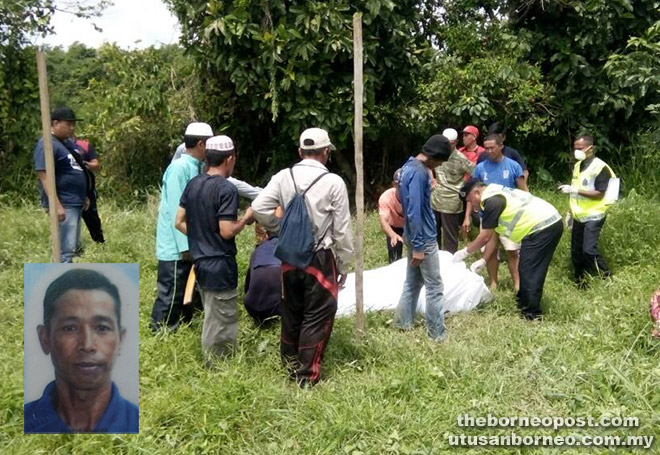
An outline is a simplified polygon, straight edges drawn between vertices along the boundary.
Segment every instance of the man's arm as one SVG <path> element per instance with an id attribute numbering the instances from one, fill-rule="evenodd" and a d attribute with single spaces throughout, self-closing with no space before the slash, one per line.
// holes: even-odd
<path id="1" fill-rule="evenodd" d="M 517 188 L 524 191 L 529 192 L 525 176 L 521 175 L 522 176 L 517 177 L 516 182 Z"/>
<path id="2" fill-rule="evenodd" d="M 181 197 L 188 182 L 186 171 L 183 167 L 175 166 L 170 169 L 165 186 L 165 190 L 167 195 L 168 209 L 171 226 L 174 227 L 175 225 Z M 173 235 L 177 250 L 181 253 L 189 250 L 187 236 L 175 229 Z"/>
<path id="3" fill-rule="evenodd" d="M 426 175 L 415 172 L 412 179 L 409 180 L 408 184 L 400 186 L 400 193 L 402 201 L 406 200 L 405 209 L 405 216 L 409 230 L 409 240 L 413 247 L 413 252 L 421 253 L 424 246 L 422 238 L 422 198 L 421 196 L 425 190 Z"/>
<path id="4" fill-rule="evenodd" d="M 92 159 L 89 161 L 85 161 L 86 166 L 87 164 L 88 169 L 94 172 L 95 172 L 99 171 L 101 167 L 100 163 L 98 159 Z"/>
<path id="5" fill-rule="evenodd" d="M 186 211 L 185 208 L 184 208 L 180 206 L 178 209 L 176 217 L 175 225 L 176 229 L 177 229 L 185 235 L 187 235 Z"/>
<path id="6" fill-rule="evenodd" d="M 232 177 L 228 177 L 227 180 L 235 186 L 238 190 L 239 196 L 244 197 L 248 199 L 253 200 L 259 195 L 263 188 L 253 186 L 241 180 Z"/>
<path id="7" fill-rule="evenodd" d="M 220 234 L 225 240 L 229 240 L 233 238 L 237 235 L 243 230 L 246 225 L 250 224 L 254 221 L 253 212 L 251 207 L 249 207 L 241 219 L 237 220 L 219 220 L 219 230 Z"/>
<path id="8" fill-rule="evenodd" d="M 480 250 L 484 246 L 486 246 L 494 234 L 495 233 L 494 229 L 482 229 L 478 236 L 467 247 L 467 251 L 469 255 Z M 496 248 L 496 244 L 494 245 L 488 245 L 486 249 L 483 254 L 483 259 L 488 260 L 493 253 L 494 253 Z"/>
<path id="9" fill-rule="evenodd" d="M 379 212 L 379 218 L 381 229 L 387 236 L 390 240 L 390 242 L 393 247 L 398 243 L 403 241 L 401 237 L 395 232 L 394 232 L 385 215 Z"/>
<path id="10" fill-rule="evenodd" d="M 354 255 L 352 236 L 351 218 L 350 217 L 348 193 L 345 183 L 337 176 L 331 175 L 330 177 L 337 179 L 340 184 L 335 185 L 332 191 L 334 195 L 331 208 L 332 212 L 332 236 L 335 252 L 337 256 L 338 283 L 341 287 L 345 282 L 349 265 Z"/>
<path id="11" fill-rule="evenodd" d="M 66 212 L 60 201 L 58 196 L 55 193 L 56 207 L 56 212 L 58 216 L 58 221 L 63 222 L 66 218 Z M 48 186 L 46 184 L 47 177 L 46 175 L 46 171 L 36 171 L 38 178 L 42 185 L 44 191 L 47 197 L 49 196 L 48 190 Z"/>
<path id="12" fill-rule="evenodd" d="M 279 199 L 280 191 L 280 172 L 272 177 L 268 184 L 253 201 L 251 206 L 255 220 L 270 232 L 278 232 L 279 224 L 280 219 L 274 214 L 276 208 L 282 204 Z"/>

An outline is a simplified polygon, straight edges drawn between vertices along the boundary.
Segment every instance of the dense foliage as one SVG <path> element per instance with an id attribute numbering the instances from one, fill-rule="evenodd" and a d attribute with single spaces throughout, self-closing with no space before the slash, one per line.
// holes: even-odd
<path id="1" fill-rule="evenodd" d="M 101 182 L 126 196 L 155 185 L 188 120 L 208 121 L 216 132 L 228 134 L 237 142 L 241 158 L 237 169 L 241 177 L 263 185 L 273 171 L 294 161 L 298 134 L 308 126 L 328 128 L 339 149 L 333 156 L 332 167 L 353 183 L 353 114 L 352 17 L 355 12 L 363 13 L 365 57 L 365 159 L 368 197 L 375 197 L 394 169 L 429 136 L 448 126 L 478 125 L 482 130 L 495 120 L 505 121 L 509 129 L 508 142 L 522 151 L 529 164 L 534 184 L 555 182 L 567 178 L 571 137 L 584 130 L 595 134 L 600 155 L 616 164 L 628 190 L 654 191 L 645 169 L 658 169 L 660 157 L 654 149 L 660 126 L 660 0 L 487 0 L 323 1 L 165 0 L 182 23 L 182 47 L 125 51 L 109 45 L 95 50 L 76 43 L 67 50 L 55 49 L 48 51 L 52 105 L 68 103 L 86 119 L 79 132 L 95 141 L 104 155 L 105 175 Z M 45 32 L 54 7 L 51 1 L 27 0 L 0 6 L 0 163 L 7 172 L 0 186 L 4 190 L 26 193 L 26 180 L 34 181 L 30 171 L 32 144 L 40 132 L 34 50 L 27 46 L 26 36 Z"/>

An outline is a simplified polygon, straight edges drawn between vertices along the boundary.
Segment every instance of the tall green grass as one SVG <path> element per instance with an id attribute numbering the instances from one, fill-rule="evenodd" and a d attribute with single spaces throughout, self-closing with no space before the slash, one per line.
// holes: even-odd
<path id="1" fill-rule="evenodd" d="M 356 344 L 353 335 L 354 319 L 338 319 L 324 360 L 323 383 L 305 392 L 287 380 L 278 360 L 278 325 L 263 331 L 256 328 L 242 309 L 238 353 L 212 371 L 202 368 L 199 320 L 173 334 L 151 335 L 147 325 L 156 290 L 156 265 L 154 247 L 157 198 L 150 197 L 147 204 L 124 207 L 104 199 L 99 202 L 108 241 L 104 246 L 92 243 L 84 233 L 86 250 L 80 262 L 140 262 L 140 435 L 23 435 L 23 352 L 22 263 L 49 261 L 48 219 L 36 206 L 0 207 L 0 347 L 0 453 L 15 454 L 132 454 L 209 453 L 232 454 L 405 454 L 478 453 L 573 454 L 586 453 L 581 448 L 450 448 L 446 437 L 451 434 L 489 435 L 510 433 L 511 429 L 460 429 L 456 423 L 459 414 L 511 416 L 637 416 L 642 423 L 638 429 L 512 429 L 519 434 L 660 435 L 660 356 L 657 343 L 649 339 L 648 297 L 660 284 L 660 202 L 633 195 L 613 208 L 602 235 L 602 248 L 615 273 L 609 281 L 594 280 L 588 289 L 580 292 L 571 282 L 569 236 L 565 233 L 550 269 L 544 293 L 545 321 L 531 324 L 518 317 L 506 268 L 501 266 L 502 285 L 495 301 L 471 312 L 448 317 L 449 342 L 439 345 L 428 341 L 421 319 L 413 332 L 398 332 L 388 326 L 392 313 L 368 314 L 368 335 L 364 343 Z M 365 230 L 366 267 L 386 265 L 385 245 L 375 213 L 369 213 Z M 250 229 L 238 237 L 241 280 L 255 239 Z M 562 195 L 544 195 L 563 211 L 568 206 Z M 587 453 L 637 453 L 637 450 L 600 448 Z M 657 441 L 651 453 L 660 451 Z"/>

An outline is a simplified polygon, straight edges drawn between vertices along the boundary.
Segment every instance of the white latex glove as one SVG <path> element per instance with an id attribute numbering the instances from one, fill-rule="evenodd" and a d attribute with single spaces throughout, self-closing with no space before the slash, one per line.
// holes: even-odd
<path id="1" fill-rule="evenodd" d="M 486 263 L 485 259 L 481 258 L 473 263 L 470 267 L 471 271 L 478 274 L 483 270 L 486 265 Z"/>
<path id="2" fill-rule="evenodd" d="M 564 224 L 567 229 L 568 229 L 572 228 L 573 220 L 572 215 L 570 211 L 567 211 L 567 212 L 564 219 Z"/>
<path id="3" fill-rule="evenodd" d="M 570 185 L 561 185 L 557 188 L 563 193 L 568 194 L 578 194 L 578 189 Z"/>
<path id="4" fill-rule="evenodd" d="M 464 249 L 458 250 L 455 254 L 454 252 L 453 259 L 452 257 L 453 262 L 462 262 L 469 257 L 469 253 L 467 252 L 467 248 L 462 248 Z"/>

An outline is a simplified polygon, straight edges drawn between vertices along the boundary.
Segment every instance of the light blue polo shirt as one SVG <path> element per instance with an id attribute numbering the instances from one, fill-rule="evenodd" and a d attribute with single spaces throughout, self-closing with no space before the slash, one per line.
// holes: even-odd
<path id="1" fill-rule="evenodd" d="M 172 161 L 163 175 L 157 227 L 156 254 L 157 259 L 161 261 L 172 261 L 181 259 L 181 253 L 189 249 L 187 237 L 176 229 L 174 225 L 181 197 L 186 186 L 190 180 L 199 174 L 202 162 L 184 152 L 179 159 Z"/>

